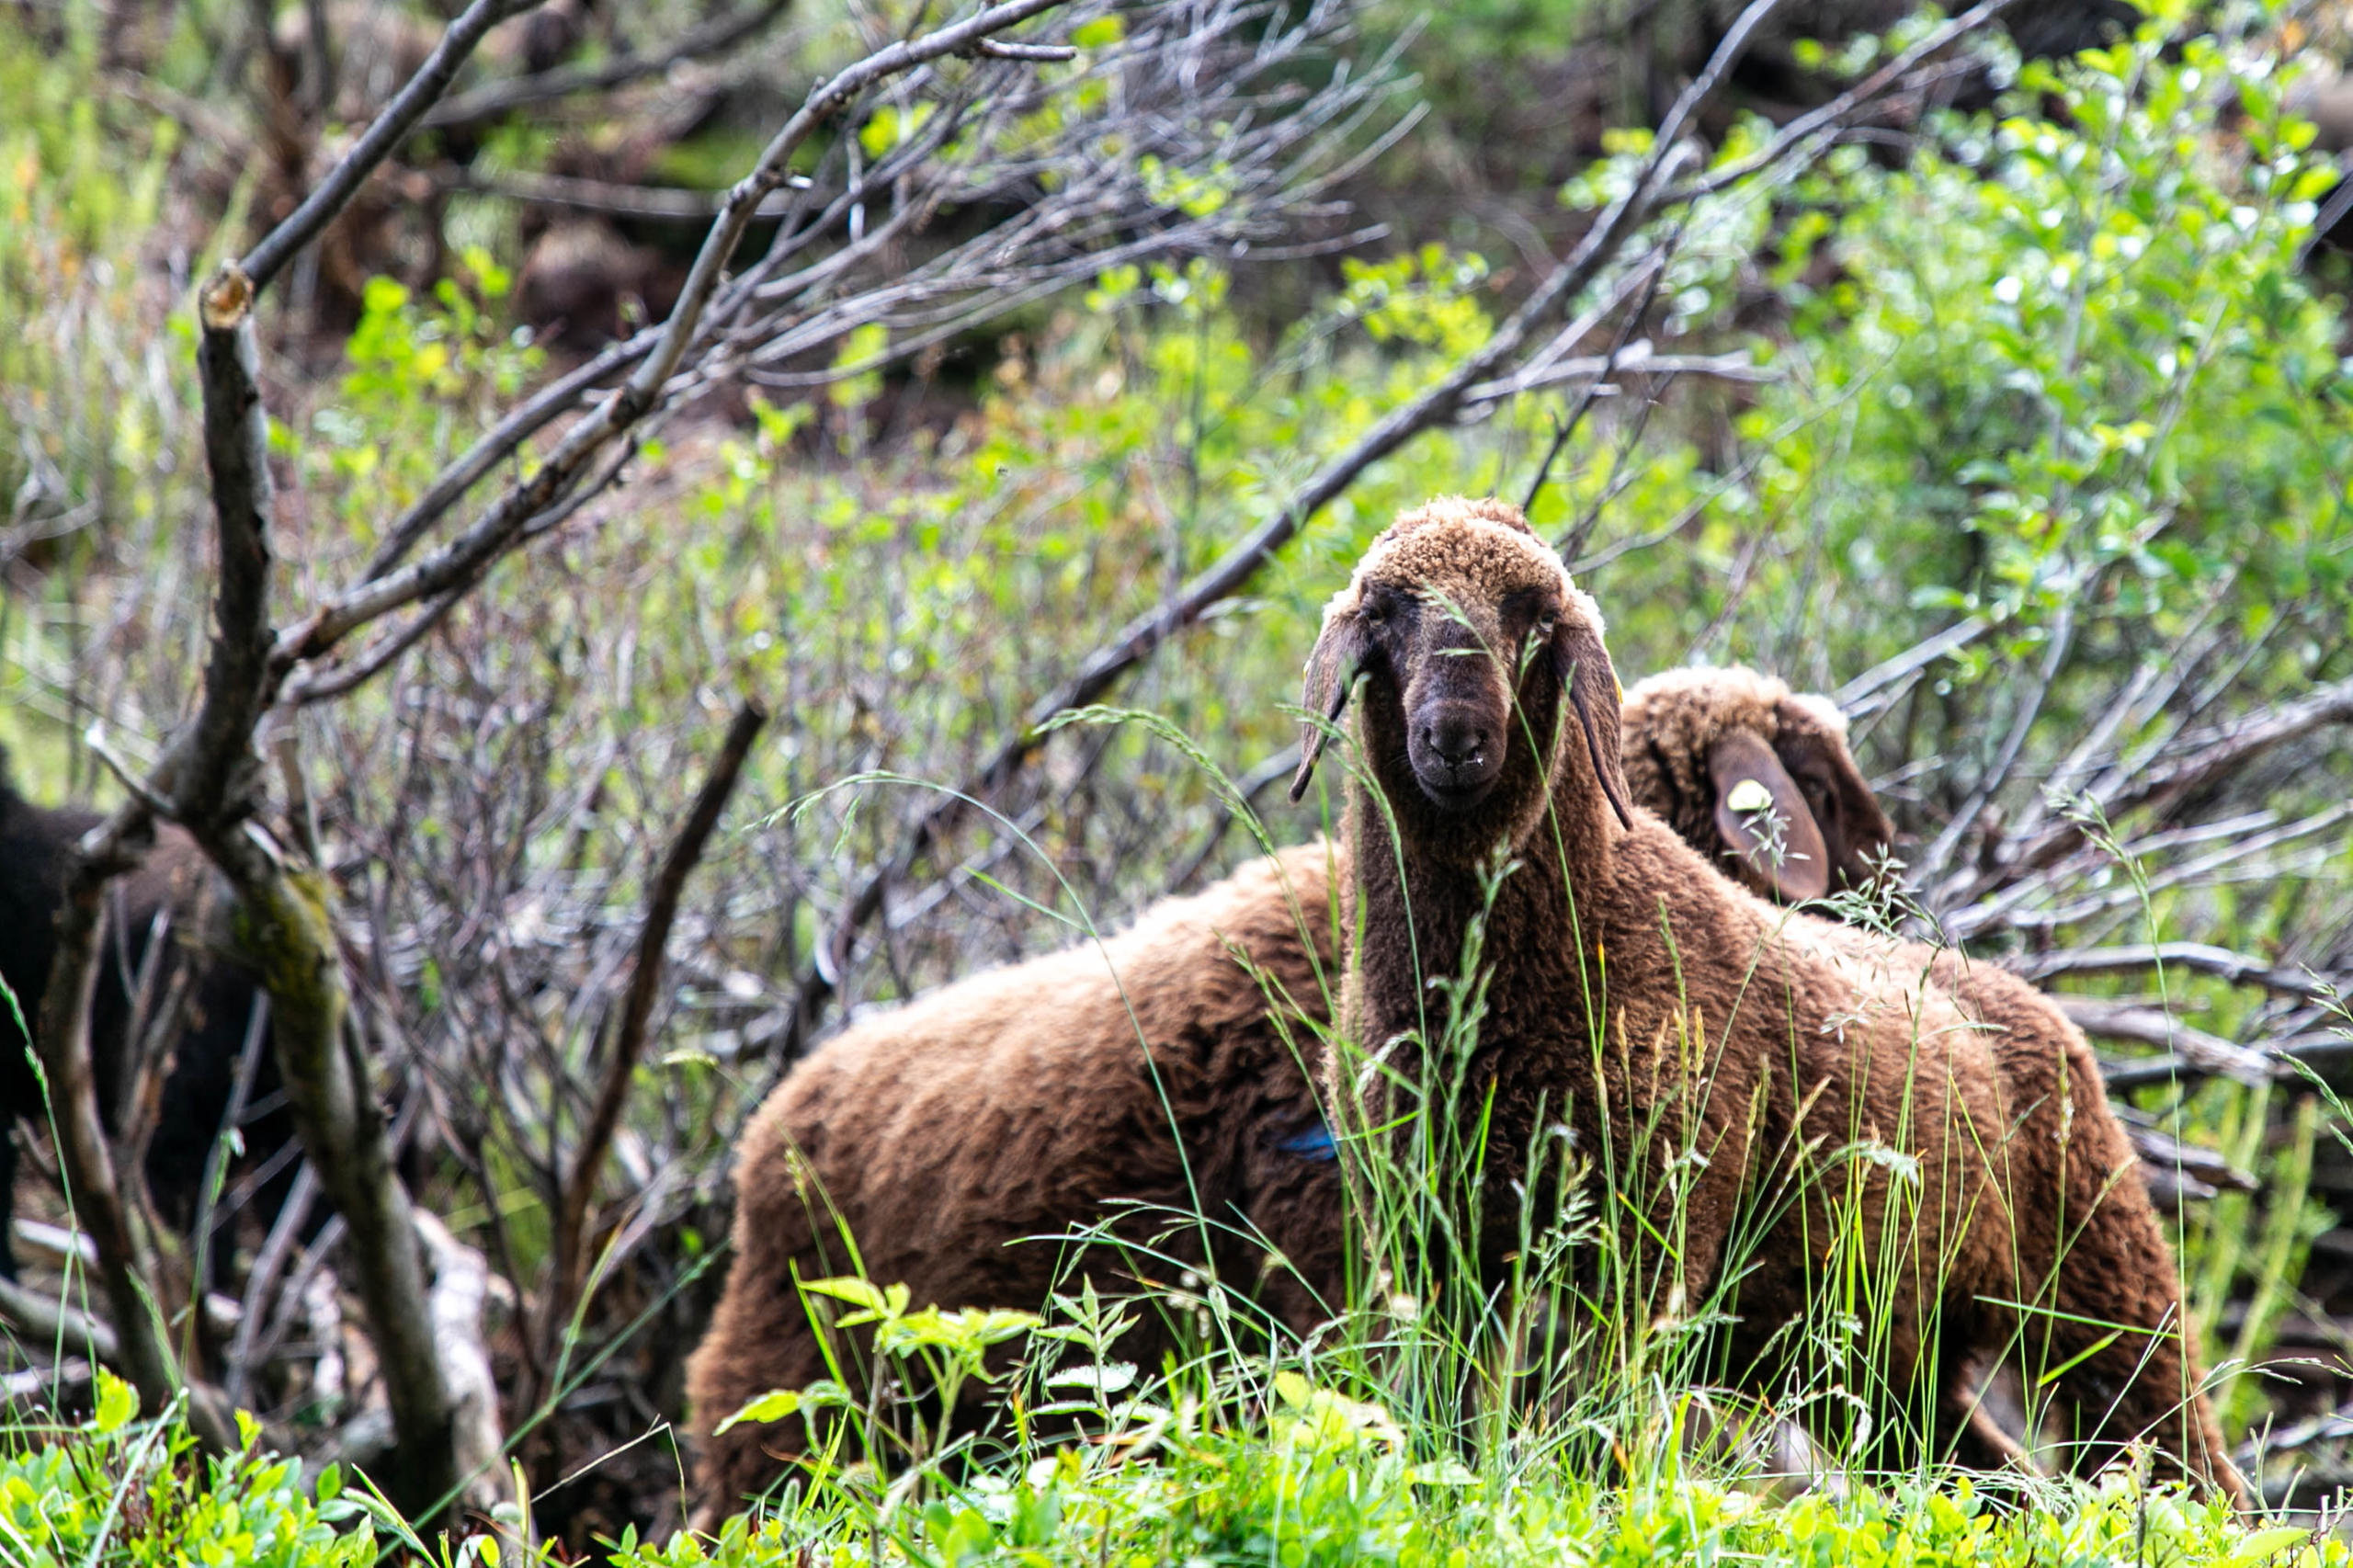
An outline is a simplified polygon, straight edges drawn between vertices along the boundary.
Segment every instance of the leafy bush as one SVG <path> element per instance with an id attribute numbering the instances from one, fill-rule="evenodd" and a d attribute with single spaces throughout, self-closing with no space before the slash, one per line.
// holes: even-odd
<path id="1" fill-rule="evenodd" d="M 360 1505 L 340 1497 L 339 1479 L 332 1465 L 306 1486 L 301 1465 L 252 1449 L 226 1458 L 201 1457 L 176 1408 L 142 1420 L 134 1390 L 100 1369 L 93 1418 L 76 1427 L 0 1422 L 0 1560 L 16 1568 L 198 1563 L 211 1568 L 328 1568 L 373 1562 L 376 1550 Z"/>
<path id="2" fill-rule="evenodd" d="M 944 1568 L 990 1562 L 1029 1568 L 1148 1568 L 1168 1562 L 1319 1568 L 1460 1568 L 1566 1562 L 1598 1568 L 1670 1568 L 1735 1560 L 1774 1568 L 1969 1564 L 2007 1568 L 2059 1562 L 2109 1568 L 2344 1568 L 2353 1549 L 2299 1527 L 2251 1527 L 2172 1492 L 2144 1493 L 2121 1477 L 2054 1494 L 2028 1510 L 1994 1505 L 1969 1486 L 1812 1494 L 1790 1501 L 1681 1471 L 1669 1454 L 1619 1488 L 1539 1461 L 1504 1483 L 1449 1466 L 1413 1463 L 1386 1415 L 1285 1374 L 1260 1412 L 1153 1409 L 1125 1444 L 1068 1446 L 888 1503 L 863 1490 L 855 1472 L 818 1481 L 775 1509 L 732 1519 L 716 1539 L 677 1534 L 657 1544 L 628 1533 L 596 1556 L 614 1568 L 866 1568 L 894 1562 Z M 347 1497 L 331 1469 L 308 1497 L 296 1464 L 256 1453 L 200 1461 L 176 1415 L 141 1420 L 130 1390 L 102 1372 L 97 1418 L 75 1428 L 10 1427 L 0 1463 L 0 1559 L 14 1567 L 186 1563 L 291 1568 L 369 1564 L 402 1533 L 381 1529 L 381 1502 Z M 448 1562 L 518 1561 L 483 1537 L 439 1554 Z M 545 1549 L 529 1562 L 571 1561 Z"/>
<path id="3" fill-rule="evenodd" d="M 1787 381 L 1744 420 L 1744 437 L 1767 451 L 1756 502 L 1768 517 L 1804 520 L 1814 542 L 1785 563 L 1789 586 L 1756 597 L 1741 646 L 1778 646 L 1829 672 L 1852 672 L 1897 649 L 1899 619 L 1837 613 L 1859 602 L 2002 618 L 2019 647 L 2041 642 L 2063 606 L 2081 605 L 2085 637 L 2151 620 L 2166 630 L 2215 608 L 2253 633 L 2279 617 L 2302 621 L 2260 684 L 2315 676 L 2340 653 L 2341 626 L 2320 624 L 2353 582 L 2347 475 L 2353 472 L 2353 394 L 2337 358 L 2338 311 L 2313 297 L 2297 265 L 2318 198 L 2336 178 L 2327 159 L 2304 154 L 2313 131 L 2284 118 L 2281 74 L 2260 52 L 2200 38 L 2166 62 L 2170 17 L 2065 68 L 2029 64 L 2022 85 L 2064 102 L 2063 116 L 1957 121 L 1906 167 L 1890 172 L 1854 149 L 1836 156 L 1810 195 L 1828 221 L 1820 243 L 1836 279 L 1801 301 Z M 2232 139 L 2211 137 L 2211 101 L 2227 81 L 2241 118 Z"/>

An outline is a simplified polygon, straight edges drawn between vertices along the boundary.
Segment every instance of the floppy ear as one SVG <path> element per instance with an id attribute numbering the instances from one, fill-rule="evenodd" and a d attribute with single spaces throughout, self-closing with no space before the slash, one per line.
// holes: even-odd
<path id="1" fill-rule="evenodd" d="M 1628 790 L 1620 758 L 1620 709 L 1623 691 L 1600 635 L 1573 609 L 1561 616 L 1552 646 L 1555 675 L 1561 679 L 1585 736 L 1588 756 L 1601 789 L 1623 827 L 1631 828 Z"/>
<path id="2" fill-rule="evenodd" d="M 1347 706 L 1366 650 L 1365 635 L 1357 607 L 1336 604 L 1326 610 L 1319 638 L 1306 661 L 1302 705 L 1323 717 L 1322 724 L 1311 720 L 1303 723 L 1300 764 L 1290 790 L 1294 803 L 1303 797 L 1328 739 L 1329 727 L 1337 723 Z"/>
<path id="3" fill-rule="evenodd" d="M 1795 902 L 1822 897 L 1829 888 L 1830 861 L 1821 831 L 1799 788 L 1770 747 L 1753 731 L 1737 727 L 1722 735 L 1710 749 L 1708 765 L 1716 791 L 1715 823 L 1725 843 L 1752 871 L 1766 880 L 1783 899 Z M 1780 822 L 1778 830 L 1765 821 L 1768 812 Z M 1780 858 L 1776 860 L 1772 840 L 1778 834 Z"/>

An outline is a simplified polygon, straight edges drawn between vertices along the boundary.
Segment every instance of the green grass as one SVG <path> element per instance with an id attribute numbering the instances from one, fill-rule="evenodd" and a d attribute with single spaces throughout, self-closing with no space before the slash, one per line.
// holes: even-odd
<path id="1" fill-rule="evenodd" d="M 863 1466 L 809 1479 L 777 1504 L 730 1521 L 718 1537 L 609 1541 L 590 1559 L 621 1568 L 676 1564 L 963 1567 L 980 1562 L 1079 1568 L 1321 1568 L 1361 1564 L 1468 1568 L 1475 1564 L 1701 1565 L 1958 1564 L 2156 1568 L 2317 1568 L 2353 1561 L 2346 1543 L 2295 1526 L 2246 1524 L 2171 1490 L 2144 1491 L 2127 1477 L 2040 1489 L 2029 1501 L 1919 1482 L 1781 1498 L 1739 1473 L 1686 1464 L 1674 1436 L 1689 1405 L 1662 1406 L 1647 1449 L 1628 1451 L 1629 1472 L 1603 1480 L 1551 1456 L 1469 1469 L 1415 1458 L 1414 1442 L 1378 1406 L 1347 1401 L 1288 1372 L 1264 1390 L 1178 1404 L 1132 1400 L 1106 1440 L 1022 1447 L 954 1475 L 926 1471 L 881 1490 Z M 76 1426 L 0 1427 L 0 1562 L 20 1565 L 168 1563 L 360 1564 L 395 1555 L 446 1563 L 494 1560 L 494 1544 L 423 1549 L 379 1500 L 335 1472 L 313 1476 L 314 1501 L 296 1466 L 256 1455 L 201 1462 L 176 1415 L 141 1420 L 128 1387 L 102 1377 L 98 1416 Z"/>

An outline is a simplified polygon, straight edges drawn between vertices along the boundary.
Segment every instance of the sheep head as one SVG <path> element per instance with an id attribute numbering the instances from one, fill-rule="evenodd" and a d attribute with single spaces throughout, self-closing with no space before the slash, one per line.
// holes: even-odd
<path id="1" fill-rule="evenodd" d="M 1625 767 L 1633 794 L 1697 846 L 1714 845 L 1726 870 L 1761 893 L 1791 901 L 1820 897 L 1834 887 L 1861 887 L 1870 881 L 1893 832 L 1847 746 L 1847 720 L 1825 697 L 1792 693 L 1775 677 L 1738 666 L 1670 671 L 1647 678 L 1630 692 L 1624 708 Z"/>
<path id="2" fill-rule="evenodd" d="M 1619 690 L 1598 610 L 1515 509 L 1501 502 L 1444 499 L 1407 514 L 1374 541 L 1344 590 L 1330 602 L 1307 666 L 1305 704 L 1324 721 L 1309 724 L 1291 795 L 1303 795 L 1326 738 L 1362 678 L 1364 762 L 1404 826 L 1426 823 L 1425 843 L 1455 843 L 1480 853 L 1500 835 L 1516 844 L 1533 827 L 1573 752 L 1584 756 L 1620 825 L 1631 824 L 1619 755 Z"/>

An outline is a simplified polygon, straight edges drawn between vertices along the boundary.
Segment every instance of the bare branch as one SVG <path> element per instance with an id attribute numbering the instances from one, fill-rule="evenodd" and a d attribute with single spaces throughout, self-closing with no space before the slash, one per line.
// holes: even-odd
<path id="1" fill-rule="evenodd" d="M 1904 653 L 1887 660 L 1847 682 L 1833 696 L 1841 710 L 1857 717 L 1877 709 L 1870 699 L 1940 658 L 1973 642 L 1994 624 L 1983 616 L 1971 616 L 1927 638 Z"/>
<path id="2" fill-rule="evenodd" d="M 1914 867 L 1914 874 L 1925 887 L 1941 879 L 1956 848 L 2008 778 L 2017 762 L 2044 699 L 2074 644 L 2075 600 L 2063 601 L 2037 677 L 2020 688 L 2011 727 L 1993 764 Z"/>
<path id="3" fill-rule="evenodd" d="M 499 1423 L 499 1397 L 483 1336 L 483 1310 L 489 1291 L 488 1269 L 480 1253 L 459 1243 L 436 1216 L 421 1209 L 413 1211 L 417 1230 L 433 1259 L 434 1279 L 431 1294 L 432 1331 L 439 1365 L 450 1392 L 453 1458 L 457 1480 L 468 1507 L 488 1513 L 502 1497 L 503 1444 Z"/>
<path id="4" fill-rule="evenodd" d="M 242 274 L 251 293 L 266 289 L 286 264 L 337 216 L 370 174 L 415 129 L 421 118 L 445 94 L 460 67 L 492 28 L 540 0 L 474 0 L 445 33 L 430 56 L 330 173 L 296 209 L 240 262 L 226 268 Z"/>
<path id="5" fill-rule="evenodd" d="M 2131 972 L 2176 967 L 2310 999 L 2336 995 L 2338 990 L 2307 971 L 2292 971 L 2277 967 L 2261 959 L 2208 944 L 2181 941 L 2131 946 L 2103 947 L 2018 955 L 2004 964 L 2028 980 L 2040 981 L 2058 975 Z"/>
<path id="6" fill-rule="evenodd" d="M 703 853 L 767 714 L 757 703 L 746 701 L 737 711 L 707 780 L 654 880 L 637 946 L 636 960 L 602 1085 L 563 1188 L 555 1233 L 557 1280 L 547 1316 L 551 1329 L 560 1329 L 584 1283 L 587 1267 L 584 1244 L 587 1211 L 605 1157 L 622 1114 L 646 1039 L 648 1024 L 660 984 L 665 952 L 686 881 Z"/>
<path id="7" fill-rule="evenodd" d="M 374 576 L 324 604 L 280 639 L 272 663 L 281 676 L 301 662 L 315 659 L 358 628 L 407 605 L 436 597 L 468 581 L 513 545 L 529 520 L 563 498 L 606 447 L 651 410 L 701 329 L 728 264 L 767 198 L 789 177 L 789 159 L 819 125 L 876 83 L 969 48 L 982 39 L 1065 4 L 1068 0 L 1006 0 L 959 23 L 870 54 L 812 90 L 806 102 L 771 139 L 750 173 L 729 191 L 666 323 L 629 379 L 568 431 L 530 479 L 511 489 L 459 539 L 405 568 Z M 290 683 L 288 699 L 300 702 L 302 680 Z"/>
<path id="8" fill-rule="evenodd" d="M 269 990 L 279 1070 L 305 1151 L 346 1222 L 396 1434 L 394 1487 L 413 1510 L 432 1509 L 458 1494 L 450 1400 L 435 1345 L 429 1302 L 408 1196 L 392 1169 L 382 1119 L 349 1012 L 340 954 L 327 914 L 328 891 L 316 872 L 292 864 L 249 826 L 263 788 L 254 733 L 266 707 L 271 642 L 267 615 L 270 494 L 253 322 L 254 288 L 245 272 L 228 263 L 202 292 L 199 366 L 220 560 L 213 644 L 199 714 L 174 743 L 155 776 L 174 795 L 176 813 L 239 893 L 239 937 Z"/>
<path id="9" fill-rule="evenodd" d="M 430 176 L 441 189 L 488 195 L 527 203 L 632 220 L 706 223 L 719 214 L 724 193 L 681 187 L 643 187 L 517 171 L 488 173 L 468 167 L 454 166 L 432 171 Z M 763 222 L 788 217 L 797 209 L 790 197 L 770 196 L 756 213 Z M 810 182 L 795 176 L 792 187 L 804 189 Z"/>
<path id="10" fill-rule="evenodd" d="M 1984 0 L 1977 6 L 1932 30 L 1860 82 L 1818 108 L 1789 122 L 1765 145 L 1747 157 L 1712 170 L 1675 193 L 1677 200 L 1690 201 L 1727 189 L 1798 152 L 1805 142 L 1830 135 L 1847 124 L 1859 108 L 1894 86 L 1925 60 L 1983 28 L 2018 0 Z"/>
<path id="11" fill-rule="evenodd" d="M 157 1278 L 151 1247 L 120 1188 L 97 1106 L 90 1051 L 90 1017 L 106 917 L 108 882 L 135 864 L 136 856 L 124 848 L 127 834 L 146 829 L 145 810 L 135 798 L 121 812 L 86 835 L 72 858 L 51 970 L 42 996 L 36 1037 L 57 1141 L 58 1160 L 76 1222 L 96 1246 L 97 1278 L 116 1332 L 113 1360 L 141 1394 L 142 1405 L 153 1411 L 165 1408 L 184 1386 L 153 1284 Z M 224 1453 L 236 1445 L 228 1412 L 210 1391 L 189 1388 L 188 1415 L 191 1426 L 208 1446 Z M 80 1335 L 85 1349 L 96 1345 L 96 1324 Z"/>
<path id="12" fill-rule="evenodd" d="M 480 87 L 437 104 L 423 117 L 423 129 L 438 130 L 471 127 L 500 117 L 518 108 L 587 92 L 607 90 L 665 73 L 681 62 L 726 50 L 762 28 L 787 8 L 791 0 L 762 0 L 688 30 L 670 50 L 658 53 L 629 53 L 594 66 L 561 68 Z"/>
<path id="13" fill-rule="evenodd" d="M 0 1319 L 20 1341 L 46 1345 L 69 1354 L 116 1367 L 123 1364 L 117 1336 L 105 1322 L 85 1315 L 63 1301 L 53 1301 L 11 1279 L 0 1278 Z"/>
<path id="14" fill-rule="evenodd" d="M 1540 461 L 1520 506 L 1523 513 L 1531 512 L 1547 485 L 1553 466 L 1599 394 L 1603 384 L 1617 369 L 1634 333 L 1652 308 L 1660 281 L 1664 278 L 1681 237 L 1678 228 L 1636 274 L 1644 278 L 1640 297 L 1624 317 L 1600 364 L 1564 419 L 1558 422 L 1548 448 Z M 1563 543 L 1563 557 L 1573 559 L 1577 552 L 1577 545 Z"/>
<path id="15" fill-rule="evenodd" d="M 2223 1076 L 2252 1085 L 2268 1082 L 2276 1072 L 2268 1053 L 2237 1044 L 2177 1021 L 2160 1008 L 2063 994 L 2053 998 L 2065 1015 L 2089 1036 L 2152 1046 L 2168 1051 L 2204 1074 Z"/>
<path id="16" fill-rule="evenodd" d="M 1032 62 L 1060 62 L 1076 58 L 1077 51 L 1071 46 L 1011 43 L 992 39 L 983 39 L 971 52 L 976 56 Z"/>
<path id="17" fill-rule="evenodd" d="M 2353 723 L 2353 678 L 2319 688 L 2305 698 L 2256 710 L 2219 727 L 2186 754 L 2122 783 L 2109 780 L 2106 789 L 2095 792 L 2110 815 L 2143 808 L 2161 811 L 2170 802 L 2210 786 L 2268 750 L 2331 725 Z"/>

